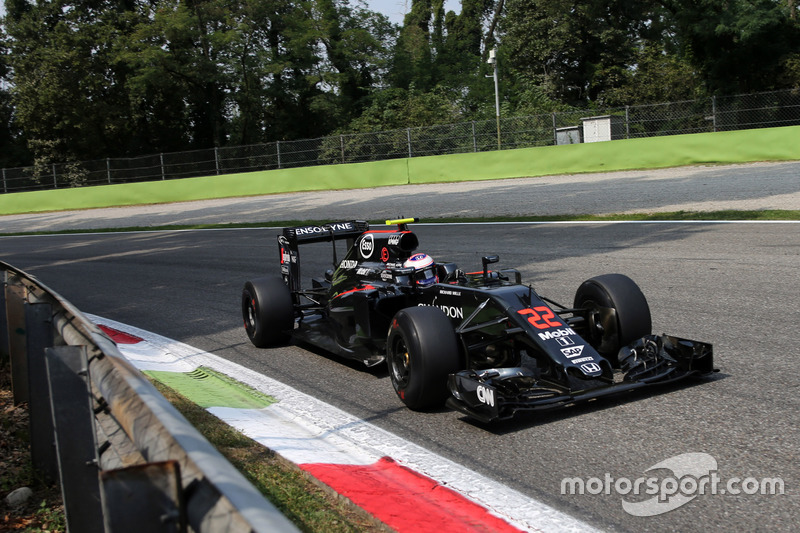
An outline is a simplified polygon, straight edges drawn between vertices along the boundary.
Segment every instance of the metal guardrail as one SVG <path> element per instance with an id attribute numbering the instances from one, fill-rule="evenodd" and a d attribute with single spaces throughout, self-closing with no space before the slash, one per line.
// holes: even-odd
<path id="1" fill-rule="evenodd" d="M 364 133 L 338 135 L 313 139 L 282 141 L 243 146 L 218 147 L 201 150 L 154 154 L 129 158 L 111 158 L 89 161 L 51 164 L 42 166 L 0 169 L 0 193 L 174 179 L 267 170 L 461 153 L 498 150 L 498 136 L 496 120 L 488 120 Z M 500 119 L 501 148 L 510 149 L 580 142 L 584 118 L 607 115 L 613 122 L 610 140 L 800 125 L 800 89 L 715 97 L 675 102 L 610 108 L 580 109 L 529 116 L 504 117 Z"/>
<path id="2" fill-rule="evenodd" d="M 82 533 L 157 532 L 294 532 L 298 529 L 269 502 L 121 355 L 114 342 L 72 305 L 29 274 L 0 261 L 4 290 L 0 292 L 0 351 L 10 357 L 14 402 L 29 404 L 33 468 L 61 483 L 68 530 Z"/>

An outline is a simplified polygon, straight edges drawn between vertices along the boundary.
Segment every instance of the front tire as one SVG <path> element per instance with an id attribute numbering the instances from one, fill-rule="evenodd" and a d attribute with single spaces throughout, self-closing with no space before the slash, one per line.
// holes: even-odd
<path id="1" fill-rule="evenodd" d="M 440 309 L 430 306 L 419 306 L 401 310 L 393 318 L 387 338 L 387 362 L 392 384 L 398 396 L 408 408 L 415 410 L 429 409 L 441 406 L 449 395 L 447 384 L 448 374 L 459 371 L 459 355 L 457 338 L 450 321 Z"/>
<path id="2" fill-rule="evenodd" d="M 640 338 L 651 334 L 652 328 L 651 313 L 645 297 L 638 285 L 627 276 L 620 274 L 607 274 L 591 278 L 582 283 L 576 292 L 574 303 L 575 308 L 587 309 L 588 327 L 587 339 L 600 354 L 611 361 L 613 365 L 618 365 L 617 354 L 621 348 Z M 608 313 L 606 309 L 613 309 L 614 313 Z"/>
<path id="3" fill-rule="evenodd" d="M 256 347 L 263 348 L 284 343 L 289 340 L 291 331 L 294 326 L 294 311 L 291 293 L 288 287 L 280 277 L 266 277 L 252 280 L 245 283 L 242 293 L 242 310 L 245 329 L 250 340 Z"/>

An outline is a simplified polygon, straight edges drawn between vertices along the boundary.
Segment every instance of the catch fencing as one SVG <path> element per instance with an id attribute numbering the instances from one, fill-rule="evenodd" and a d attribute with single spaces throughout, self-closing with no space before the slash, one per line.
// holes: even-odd
<path id="1" fill-rule="evenodd" d="M 0 193 L 35 190 L 175 179 L 256 171 L 471 152 L 478 152 L 592 141 L 586 137 L 587 125 L 599 117 L 607 118 L 612 128 L 608 140 L 800 125 L 800 89 L 743 95 L 723 96 L 677 102 L 623 107 L 575 110 L 538 115 L 501 118 L 498 125 L 496 120 L 478 121 L 367 133 L 345 134 L 319 138 L 156 154 L 129 158 L 110 158 L 91 161 L 49 164 L 44 166 L 2 169 Z"/>
<path id="2" fill-rule="evenodd" d="M 83 533 L 194 532 L 205 533 L 296 532 L 297 528 L 270 503 L 122 356 L 113 342 L 71 304 L 26 273 L 0 261 L 4 290 L 0 292 L 0 357 L 10 357 L 14 403 L 28 402 L 33 469 L 54 480 L 60 480 L 68 530 Z"/>

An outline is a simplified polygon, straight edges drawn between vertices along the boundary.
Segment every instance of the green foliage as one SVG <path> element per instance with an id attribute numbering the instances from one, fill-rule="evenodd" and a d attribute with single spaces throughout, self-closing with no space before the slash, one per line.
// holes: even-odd
<path id="1" fill-rule="evenodd" d="M 600 95 L 599 104 L 612 107 L 628 105 L 632 103 L 643 104 L 685 101 L 702 97 L 702 79 L 697 69 L 689 63 L 676 55 L 666 54 L 655 44 L 649 43 L 635 52 L 634 61 L 635 68 L 629 68 L 620 73 L 620 83 L 607 89 Z"/>
<path id="2" fill-rule="evenodd" d="M 31 6 L 26 5 L 25 13 L 12 13 L 10 5 L 7 30 L 11 38 L 9 62 L 13 72 L 13 96 L 17 121 L 29 139 L 53 141 L 61 147 L 59 161 L 104 155 L 115 155 L 120 145 L 124 146 L 128 133 L 121 122 L 125 113 L 124 96 L 117 81 L 125 76 L 110 56 L 109 36 L 114 34 L 119 22 L 114 16 L 99 20 L 95 19 L 95 12 L 90 5 L 41 2 Z M 30 146 L 36 157 L 36 146 Z"/>
<path id="3" fill-rule="evenodd" d="M 501 40 L 509 58 L 511 70 L 517 75 L 535 81 L 551 98 L 572 106 L 584 106 L 601 99 L 605 92 L 620 86 L 627 80 L 629 70 L 636 67 L 637 51 L 648 36 L 657 30 L 660 13 L 658 6 L 651 2 L 635 2 L 627 0 L 604 1 L 596 0 L 575 4 L 566 0 L 508 0 L 506 15 L 500 24 L 504 35 Z"/>
<path id="4" fill-rule="evenodd" d="M 31 142 L 34 157 L 54 157 L 54 162 L 110 157 L 323 136 L 359 115 L 369 91 L 381 81 L 387 65 L 386 52 L 394 34 L 386 18 L 342 0 L 256 0 L 252 1 L 202 0 L 187 3 L 178 0 L 42 1 L 34 3 L 20 2 L 8 3 L 8 62 L 13 72 L 13 109 L 20 128 Z M 37 152 L 44 144 L 59 151 Z"/>
<path id="5" fill-rule="evenodd" d="M 430 91 L 424 93 L 413 86 L 407 90 L 398 88 L 378 91 L 373 94 L 370 100 L 370 104 L 361 116 L 349 125 L 348 131 L 353 133 L 375 131 L 383 129 L 390 129 L 427 126 L 438 124 L 447 124 L 457 121 L 459 117 L 458 111 L 452 101 L 452 96 L 444 87 L 437 87 Z"/>
<path id="6" fill-rule="evenodd" d="M 569 106 L 563 104 L 551 97 L 542 85 L 538 84 L 536 79 L 523 73 L 516 72 L 508 76 L 507 83 L 511 86 L 504 92 L 509 95 L 501 106 L 501 115 L 505 117 L 514 116 L 525 116 L 536 115 L 568 110 Z"/>
<path id="7" fill-rule="evenodd" d="M 334 132 L 371 131 L 495 118 L 494 89 L 486 48 L 498 45 L 499 90 L 503 117 L 547 113 L 562 109 L 618 106 L 692 99 L 712 94 L 735 94 L 800 86 L 800 24 L 796 2 L 771 0 L 509 0 L 460 0 L 460 12 L 444 11 L 444 0 L 412 0 L 402 27 L 395 26 L 384 16 L 370 11 L 361 0 L 8 0 L 0 40 L 0 166 L 61 163 L 223 146 L 324 137 Z M 74 169 L 72 183 L 80 183 L 80 169 Z"/>
<path id="8" fill-rule="evenodd" d="M 455 103 L 456 97 L 444 87 L 437 87 L 427 92 L 418 91 L 413 85 L 409 90 L 399 88 L 387 89 L 373 93 L 369 100 L 369 104 L 359 118 L 351 122 L 346 129 L 341 131 L 342 137 L 326 138 L 319 157 L 332 163 L 365 161 L 385 158 L 387 154 L 408 155 L 408 129 L 441 124 L 451 124 L 460 120 L 460 113 Z M 374 132 L 374 136 L 356 135 L 345 135 L 345 133 L 369 133 Z M 347 154 L 343 161 L 342 153 Z"/>
<path id="9" fill-rule="evenodd" d="M 785 4 L 769 0 L 672 0 L 664 2 L 673 20 L 676 39 L 682 53 L 703 75 L 706 88 L 710 93 L 733 94 L 785 88 L 783 73 L 789 59 L 800 52 L 800 27 L 796 20 L 792 20 Z"/>
<path id="10" fill-rule="evenodd" d="M 19 127 L 15 112 L 10 86 L 11 77 L 9 40 L 4 27 L 0 25 L 0 167 L 4 168 L 22 166 L 30 161 L 30 155 L 26 148 L 24 135 Z"/>
<path id="11" fill-rule="evenodd" d="M 413 86 L 418 91 L 426 92 L 436 90 L 443 87 L 460 95 L 454 102 L 462 110 L 462 119 L 470 116 L 478 110 L 491 93 L 491 83 L 485 79 L 485 64 L 481 59 L 482 25 L 487 14 L 495 4 L 492 0 L 461 0 L 461 13 L 444 12 L 442 0 L 413 0 L 410 11 L 406 17 L 391 58 L 388 78 L 393 88 L 409 89 Z"/>

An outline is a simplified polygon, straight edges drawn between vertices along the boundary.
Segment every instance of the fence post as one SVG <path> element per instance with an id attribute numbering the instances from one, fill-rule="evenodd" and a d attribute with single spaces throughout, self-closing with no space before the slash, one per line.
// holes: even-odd
<path id="1" fill-rule="evenodd" d="M 161 180 L 165 180 L 165 174 L 164 159 L 164 155 L 165 154 L 161 153 L 159 154 L 160 158 L 161 176 Z"/>
<path id="2" fill-rule="evenodd" d="M 216 145 L 214 148 L 215 162 L 216 174 L 219 175 L 220 173 L 220 166 L 219 159 L 218 148 Z"/>
<path id="3" fill-rule="evenodd" d="M 68 530 L 90 533 L 102 533 L 104 529 L 99 480 L 99 467 L 97 456 L 92 399 L 86 379 L 88 368 L 87 346 L 60 346 L 44 350 L 48 378 L 62 493 Z"/>
<path id="4" fill-rule="evenodd" d="M 156 531 L 167 533 L 186 531 L 186 517 L 181 505 L 183 488 L 181 483 L 179 462 L 173 460 L 136 465 L 113 470 L 107 470 L 100 473 L 103 509 L 103 515 L 110 531 L 117 533 L 137 533 L 143 531 Z"/>
<path id="5" fill-rule="evenodd" d="M 626 139 L 630 139 L 629 128 L 629 107 L 631 106 L 626 105 L 625 110 L 625 117 L 626 135 Z"/>
<path id="6" fill-rule="evenodd" d="M 276 150 L 278 169 L 282 168 L 281 167 L 281 159 L 280 144 L 280 140 L 276 141 Z"/>
<path id="7" fill-rule="evenodd" d="M 716 106 L 716 95 L 712 96 L 712 116 L 713 132 L 717 132 L 717 122 L 716 113 L 717 115 Z"/>
<path id="8" fill-rule="evenodd" d="M 55 446 L 55 436 L 45 358 L 45 350 L 54 346 L 54 328 L 52 318 L 52 306 L 45 302 L 26 304 L 26 329 L 27 335 L 26 344 L 29 390 L 33 392 L 28 398 L 30 418 L 30 443 L 32 464 L 35 470 L 42 473 L 52 481 L 59 481 L 58 462 Z"/>
<path id="9" fill-rule="evenodd" d="M 52 165 L 53 183 L 54 189 L 56 189 L 58 188 L 57 184 L 57 180 L 56 165 L 54 162 Z"/>
<path id="10" fill-rule="evenodd" d="M 476 154 L 478 150 L 477 147 L 476 130 L 475 121 L 471 121 L 472 130 L 473 146 L 473 150 Z"/>
<path id="11" fill-rule="evenodd" d="M 558 145 L 557 126 L 557 117 L 556 112 L 553 112 L 552 115 L 553 135 L 554 145 Z"/>
<path id="12" fill-rule="evenodd" d="M 410 128 L 407 128 L 407 139 L 408 153 L 408 157 L 411 158 L 412 156 L 412 148 L 411 141 Z"/>
<path id="13" fill-rule="evenodd" d="M 111 175 L 110 158 L 106 158 L 107 168 L 107 173 L 108 183 L 111 184 L 112 182 Z"/>
<path id="14" fill-rule="evenodd" d="M 4 168 L 2 169 L 2 173 L 3 185 L 4 193 L 7 193 L 6 173 L 6 169 Z"/>
<path id="15" fill-rule="evenodd" d="M 345 153 L 344 144 L 343 135 L 340 135 L 341 156 L 342 159 L 341 160 L 344 165 L 345 162 Z"/>

